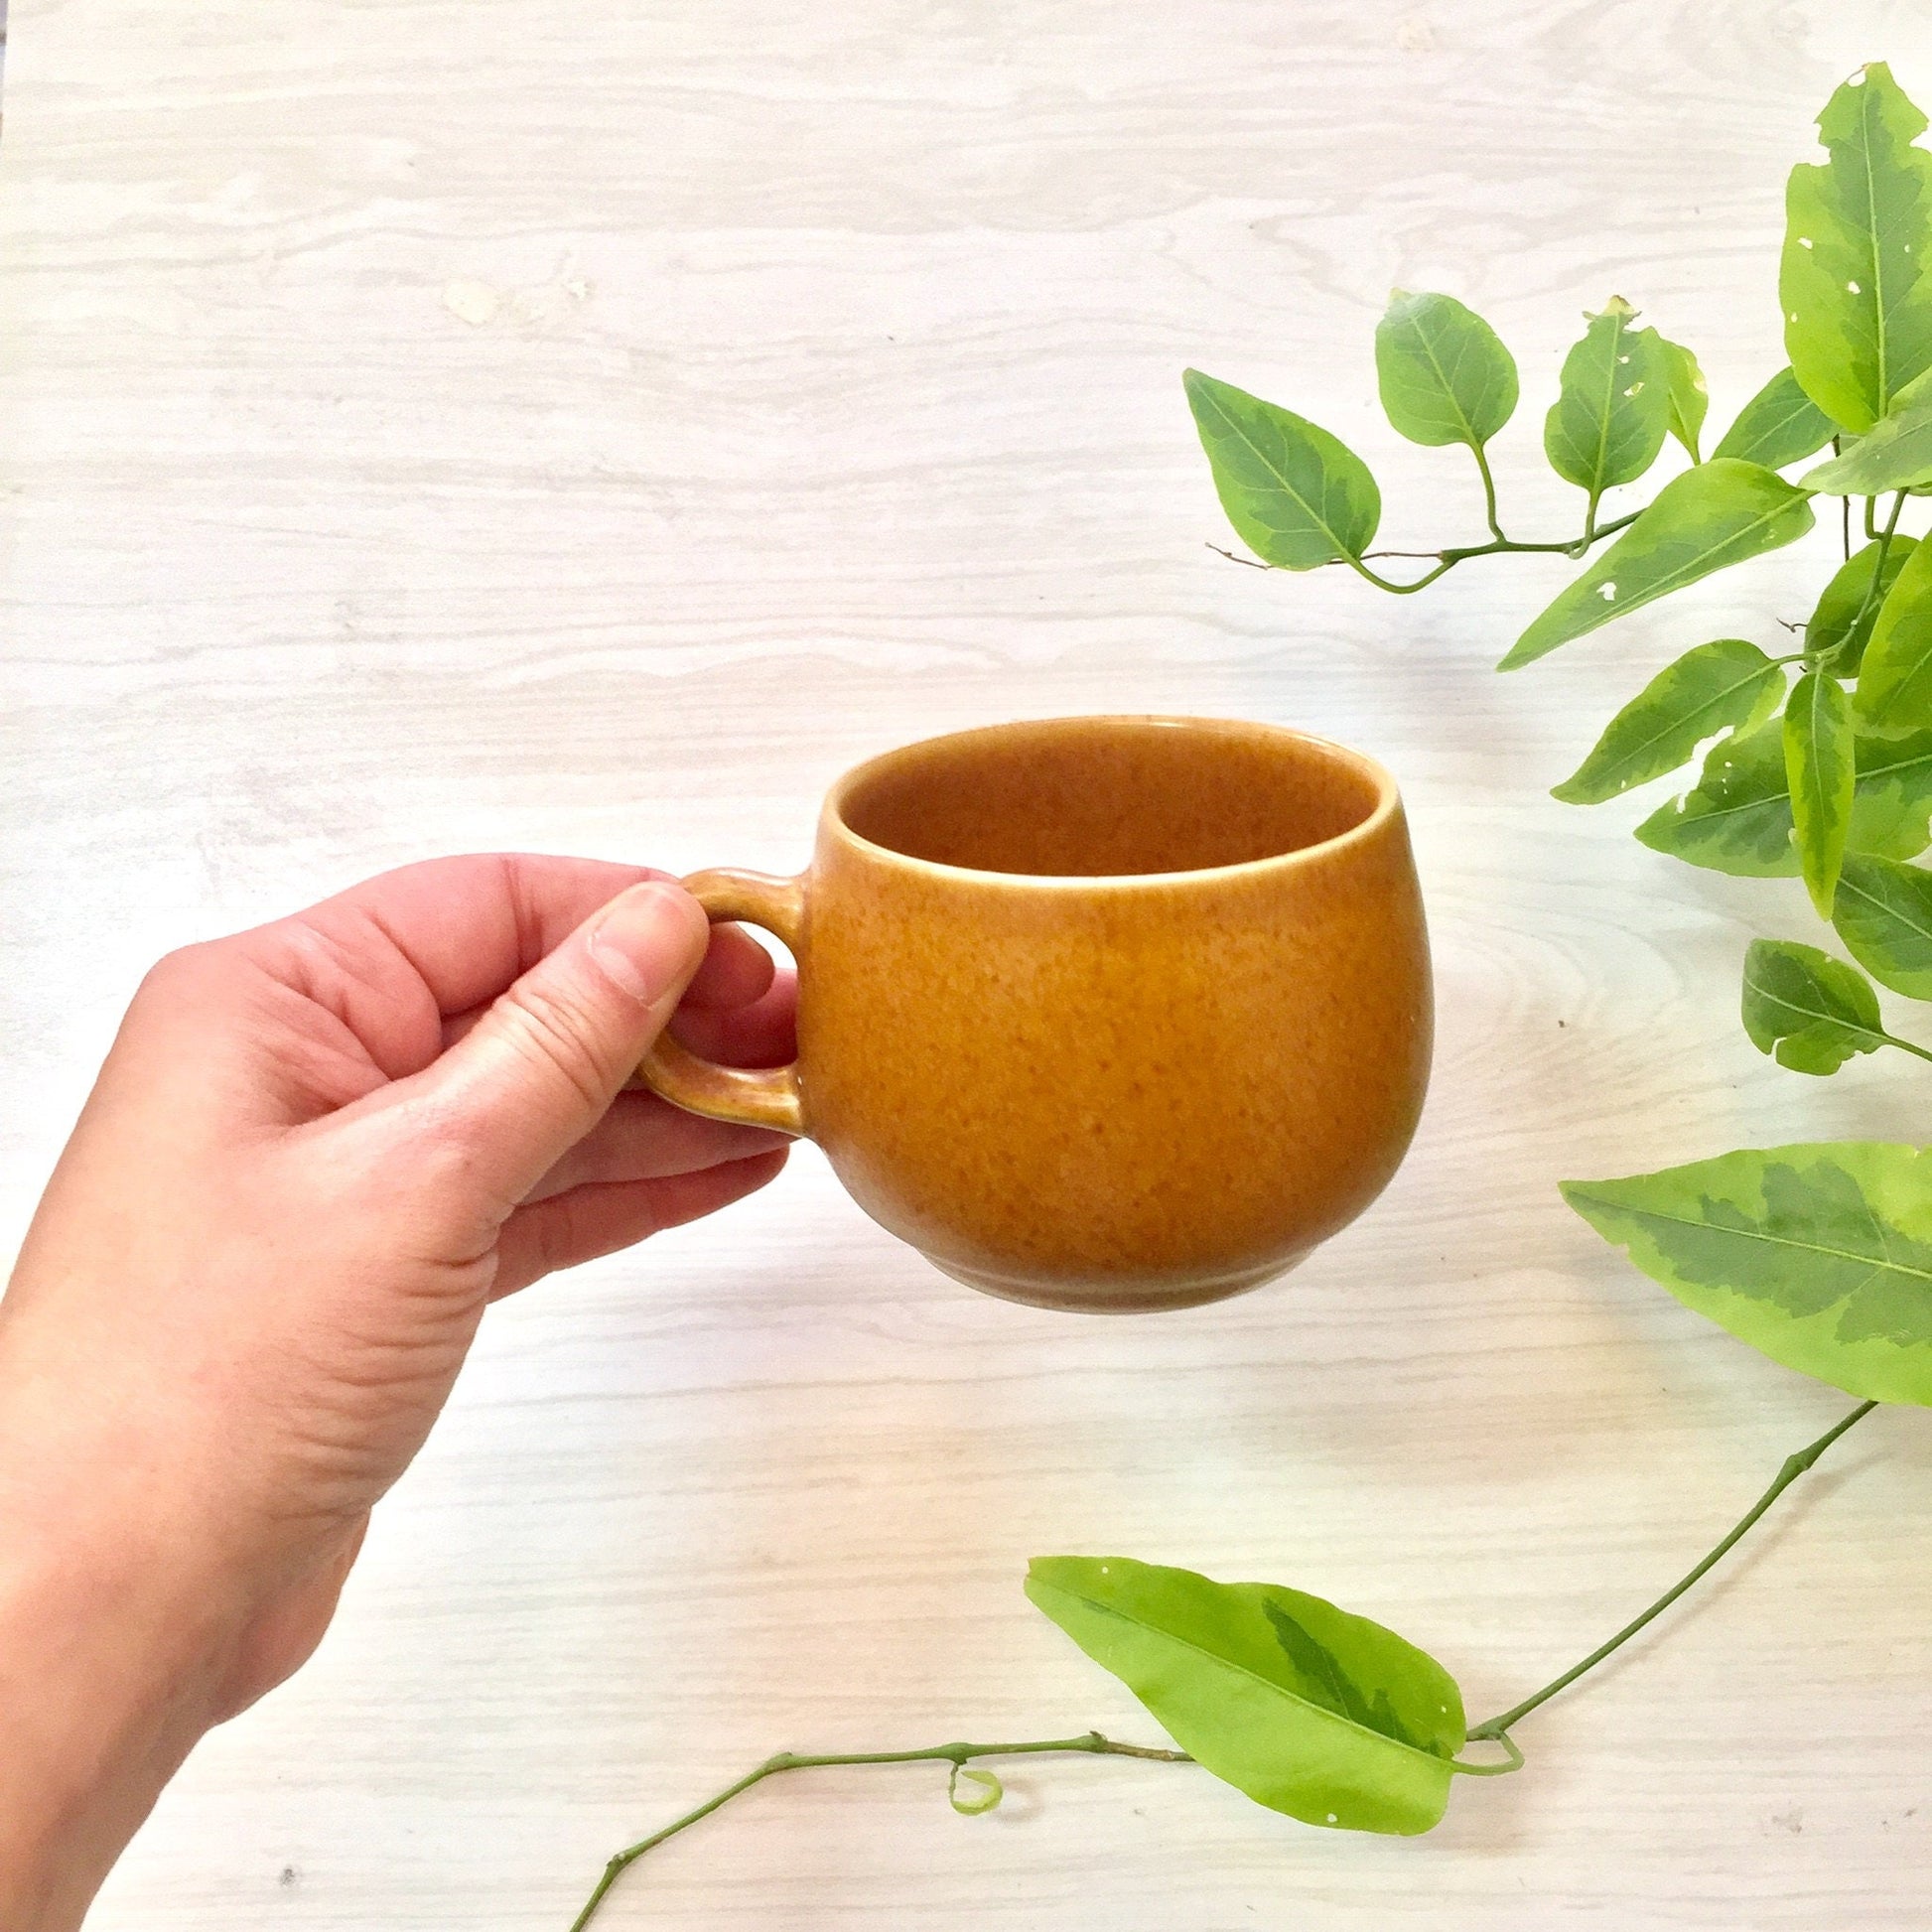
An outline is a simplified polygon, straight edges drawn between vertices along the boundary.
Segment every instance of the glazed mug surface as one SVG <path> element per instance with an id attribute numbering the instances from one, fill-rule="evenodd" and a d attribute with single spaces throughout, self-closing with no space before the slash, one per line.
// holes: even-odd
<path id="1" fill-rule="evenodd" d="M 684 881 L 712 917 L 762 924 L 786 943 L 798 964 L 798 1059 L 781 1069 L 725 1069 L 663 1038 L 640 1069 L 649 1086 L 687 1110 L 811 1137 L 860 1206 L 947 1274 L 996 1296 L 1051 1308 L 1120 1312 L 1182 1307 L 1236 1294 L 1284 1273 L 1362 1210 L 1393 1174 L 1413 1135 L 1427 1084 L 1433 1009 L 1424 915 L 1401 802 L 1390 774 L 1364 756 L 1289 728 L 1204 719 L 1123 716 L 1018 723 L 952 734 L 889 753 L 851 769 L 827 795 L 808 872 L 790 880 L 721 868 Z"/>

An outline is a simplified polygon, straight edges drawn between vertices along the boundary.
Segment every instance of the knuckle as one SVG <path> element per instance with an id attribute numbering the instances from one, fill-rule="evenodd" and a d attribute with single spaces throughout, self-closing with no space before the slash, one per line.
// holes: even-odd
<path id="1" fill-rule="evenodd" d="M 174 997 L 184 991 L 205 981 L 215 963 L 214 942 L 202 942 L 183 946 L 166 953 L 148 968 L 137 988 L 136 999 L 149 1004 Z"/>

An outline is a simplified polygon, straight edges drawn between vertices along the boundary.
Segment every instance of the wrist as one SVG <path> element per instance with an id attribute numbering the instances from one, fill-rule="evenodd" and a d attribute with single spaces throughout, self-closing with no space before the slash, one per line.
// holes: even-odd
<path id="1" fill-rule="evenodd" d="M 47 1429 L 30 1394 L 9 1385 L 0 1363 L 0 1923 L 23 1932 L 65 1932 L 78 1924 L 94 1889 L 195 1742 L 216 1720 L 249 1621 L 245 1601 L 199 1557 L 200 1538 L 181 1521 L 137 1454 L 116 1454 L 97 1430 Z"/>

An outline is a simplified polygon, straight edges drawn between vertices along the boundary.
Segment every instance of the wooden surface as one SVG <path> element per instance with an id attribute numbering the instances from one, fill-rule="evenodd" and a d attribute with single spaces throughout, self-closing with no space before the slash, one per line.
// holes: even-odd
<path id="1" fill-rule="evenodd" d="M 1375 410 L 1369 333 L 1390 285 L 1452 289 L 1490 316 L 1523 360 L 1526 402 L 1496 453 L 1511 520 L 1530 534 L 1567 530 L 1576 498 L 1539 472 L 1535 438 L 1581 310 L 1622 292 L 1705 357 L 1719 425 L 1779 359 L 1773 278 L 1784 173 L 1841 73 L 1874 56 L 1932 99 L 1932 23 L 1901 0 L 1357 0 L 779 5 L 770 0 L 26 2 L 14 16 L 0 171 L 0 591 L 4 599 L 0 1218 L 16 1237 L 140 968 L 163 948 L 267 916 L 409 857 L 497 845 L 794 868 L 824 784 L 857 756 L 941 728 L 1021 714 L 1162 708 L 1295 721 L 1381 755 L 1409 793 L 1439 962 L 1442 1041 L 1415 1154 L 1377 1208 L 1283 1286 L 1199 1312 L 1100 1323 L 976 1300 L 869 1225 L 807 1151 L 762 1198 L 500 1309 L 428 1451 L 387 1505 L 317 1662 L 197 1753 L 98 1905 L 102 1931 L 566 1926 L 603 1857 L 773 1751 L 1156 1727 L 1020 1597 L 1030 1553 L 1111 1550 L 1306 1586 L 1393 1623 L 1446 1660 L 1484 1716 L 1570 1663 L 1677 1574 L 1845 1404 L 1706 1327 L 1629 1270 L 1559 1203 L 1552 1182 L 1783 1139 L 1923 1133 L 1926 1083 L 1900 1060 L 1811 1082 L 1762 1061 L 1735 1025 L 1736 963 L 1751 931 L 1817 936 L 1797 886 L 1700 875 L 1637 847 L 1628 803 L 1581 813 L 1547 798 L 1611 707 L 1685 643 L 1804 615 L 1825 537 L 1505 680 L 1487 668 L 1564 568 L 1515 558 L 1467 567 L 1425 600 L 1235 568 L 1178 387 L 1188 361 L 1317 415 L 1379 469 L 1392 539 L 1470 537 L 1478 500 L 1457 455 L 1400 445 Z M 1265 1813 L 1188 1767 L 1035 1760 L 991 1819 L 953 1817 L 933 1768 L 819 1774 L 768 1787 L 644 1865 L 608 1908 L 612 1928 L 1181 1928 L 1185 1931 L 1919 1926 L 1932 1867 L 1931 1435 L 1914 1413 L 1869 1422 L 1698 1603 L 1523 1728 L 1524 1776 L 1457 1788 L 1447 1824 L 1421 1843 L 1325 1835 Z"/>

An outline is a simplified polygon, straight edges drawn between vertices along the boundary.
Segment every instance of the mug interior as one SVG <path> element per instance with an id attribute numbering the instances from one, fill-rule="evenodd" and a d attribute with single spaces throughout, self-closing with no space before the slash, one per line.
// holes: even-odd
<path id="1" fill-rule="evenodd" d="M 1394 793 L 1381 767 L 1340 747 L 1282 728 L 1214 720 L 1097 717 L 1000 726 L 942 737 L 887 755 L 853 771 L 834 796 L 833 808 L 848 830 L 872 844 L 912 859 L 982 872 L 1068 878 L 1167 874 L 1245 864 L 1300 852 L 1338 838 L 1368 820 Z"/>

